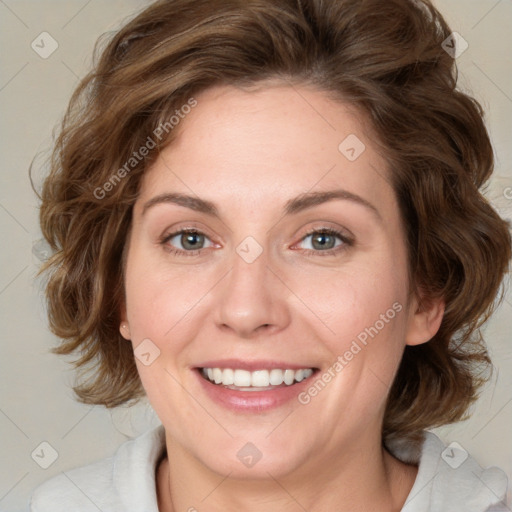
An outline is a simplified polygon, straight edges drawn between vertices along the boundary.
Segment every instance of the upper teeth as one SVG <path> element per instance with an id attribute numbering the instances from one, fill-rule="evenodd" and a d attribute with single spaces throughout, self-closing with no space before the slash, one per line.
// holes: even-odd
<path id="1" fill-rule="evenodd" d="M 252 372 L 240 369 L 202 368 L 203 375 L 211 381 L 217 384 L 232 385 L 239 387 L 264 387 L 281 385 L 283 382 L 287 385 L 292 385 L 295 381 L 299 382 L 312 375 L 313 369 L 301 369 L 297 370 L 287 369 L 258 370 Z"/>

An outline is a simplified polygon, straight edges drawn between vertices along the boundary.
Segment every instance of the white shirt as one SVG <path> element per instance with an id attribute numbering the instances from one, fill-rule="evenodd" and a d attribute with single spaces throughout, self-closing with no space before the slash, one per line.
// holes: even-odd
<path id="1" fill-rule="evenodd" d="M 34 492 L 31 499 L 31 512 L 158 512 L 155 475 L 157 462 L 165 449 L 165 433 L 162 425 L 122 444 L 113 456 L 96 463 L 63 472 L 40 485 Z M 405 462 L 412 462 L 419 465 L 417 477 L 401 512 L 506 512 L 511 510 L 504 504 L 508 482 L 505 473 L 496 467 L 484 469 L 470 456 L 456 447 L 446 447 L 436 435 L 426 431 L 421 453 L 415 453 L 413 448 L 401 442 L 387 447 L 394 456 Z M 203 510 L 204 506 L 196 505 L 197 510 Z"/>

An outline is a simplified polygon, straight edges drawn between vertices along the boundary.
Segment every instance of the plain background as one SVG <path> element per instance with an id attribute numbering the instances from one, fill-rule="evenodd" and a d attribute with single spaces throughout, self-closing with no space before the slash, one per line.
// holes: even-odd
<path id="1" fill-rule="evenodd" d="M 48 352 L 57 340 L 48 330 L 40 280 L 33 279 L 45 250 L 38 224 L 38 201 L 29 184 L 28 167 L 35 154 L 46 155 L 52 140 L 52 130 L 61 118 L 71 93 L 90 65 L 93 46 L 99 34 L 115 28 L 149 2 L 142 0 L 84 0 L 40 1 L 0 0 L 0 43 L 3 51 L 0 58 L 1 156 L 0 220 L 1 240 L 0 269 L 0 368 L 2 379 L 0 395 L 0 511 L 26 512 L 30 494 L 37 485 L 59 472 L 109 456 L 127 439 L 157 424 L 157 420 L 148 404 L 113 410 L 82 405 L 74 401 L 72 392 L 73 372 L 65 360 Z M 484 107 L 497 158 L 496 173 L 486 193 L 504 217 L 512 219 L 512 53 L 512 2 L 508 0 L 438 0 L 436 4 L 451 25 L 470 45 L 457 59 L 461 88 L 474 94 Z M 447 444 L 456 440 L 484 466 L 496 465 L 504 469 L 512 483 L 512 297 L 509 293 L 485 331 L 495 368 L 494 376 L 474 409 L 471 419 L 461 424 L 434 430 Z M 57 50 L 46 59 L 41 58 L 30 45 L 43 32 L 48 32 L 58 44 Z M 59 456 L 46 470 L 36 462 L 43 441 L 49 443 Z M 42 171 L 36 160 L 34 174 L 36 186 L 41 184 Z M 45 457 L 52 453 L 47 447 Z"/>

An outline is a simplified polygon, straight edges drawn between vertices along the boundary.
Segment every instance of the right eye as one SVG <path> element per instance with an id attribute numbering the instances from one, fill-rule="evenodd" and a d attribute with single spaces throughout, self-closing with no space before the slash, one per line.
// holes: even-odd
<path id="1" fill-rule="evenodd" d="M 196 229 L 183 229 L 164 236 L 160 243 L 173 254 L 191 256 L 197 255 L 201 249 L 204 249 L 205 240 L 209 240 L 207 236 Z M 214 244 L 210 241 L 210 248 Z M 182 246 L 177 248 L 176 245 Z"/>

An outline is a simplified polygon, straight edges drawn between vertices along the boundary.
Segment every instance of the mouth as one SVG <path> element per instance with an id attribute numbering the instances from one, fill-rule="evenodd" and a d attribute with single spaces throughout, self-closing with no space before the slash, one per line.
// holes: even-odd
<path id="1" fill-rule="evenodd" d="M 281 363 L 258 362 L 247 363 L 240 361 L 224 361 L 220 362 L 206 363 L 202 366 L 194 368 L 201 387 L 209 399 L 226 409 L 238 412 L 255 412 L 259 413 L 280 407 L 296 401 L 300 392 L 310 385 L 316 375 L 320 370 L 315 367 L 303 367 Z"/>

